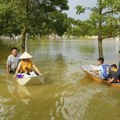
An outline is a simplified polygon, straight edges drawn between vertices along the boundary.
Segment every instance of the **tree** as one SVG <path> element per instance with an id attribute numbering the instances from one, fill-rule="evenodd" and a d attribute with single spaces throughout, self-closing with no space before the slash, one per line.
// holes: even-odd
<path id="1" fill-rule="evenodd" d="M 67 14 L 65 13 L 61 13 L 60 11 L 56 11 L 52 13 L 51 13 L 50 17 L 51 21 L 50 27 L 52 31 L 51 33 L 54 33 L 60 36 L 62 36 L 67 30 L 68 23 L 67 22 Z"/>
<path id="2" fill-rule="evenodd" d="M 10 34 L 15 33 L 13 34 L 18 34 L 22 33 L 21 47 L 23 52 L 25 49 L 25 43 L 26 33 L 29 33 L 33 35 L 44 35 L 48 34 L 53 30 L 54 31 L 59 34 L 62 35 L 65 30 L 65 28 L 64 29 L 63 31 L 60 29 L 60 33 L 56 27 L 60 27 L 62 28 L 67 26 L 63 25 L 65 26 L 61 27 L 62 24 L 64 24 L 64 19 L 67 19 L 66 18 L 66 15 L 61 12 L 64 10 L 68 10 L 69 8 L 67 4 L 69 2 L 66 0 L 27 0 L 21 0 L 1 0 L 0 5 L 0 34 Z M 53 29 L 51 30 L 50 29 L 50 25 L 57 19 L 58 15 L 55 18 L 54 16 L 51 20 L 51 14 L 56 13 L 54 12 L 59 13 L 59 16 L 65 16 L 65 17 L 62 17 L 63 19 L 59 20 L 60 25 L 54 25 Z"/>
<path id="3" fill-rule="evenodd" d="M 70 35 L 78 37 L 81 36 L 87 36 L 85 35 L 90 36 L 91 36 L 95 34 L 94 28 L 97 27 L 95 25 L 92 21 L 88 20 L 83 21 L 79 20 L 76 20 L 72 18 L 68 18 L 68 23 L 67 21 L 68 25 L 68 28 L 66 34 L 66 35 L 70 36 Z"/>
<path id="4" fill-rule="evenodd" d="M 119 5 L 120 1 L 118 0 L 113 0 L 115 1 L 109 0 L 98 0 L 98 5 L 94 8 L 92 10 L 91 19 L 93 19 L 93 20 L 96 24 L 98 32 L 98 43 L 99 53 L 99 57 L 103 57 L 103 53 L 102 42 L 103 39 L 114 37 L 118 35 L 119 34 L 115 34 L 116 28 L 115 29 L 116 24 L 118 27 L 117 21 L 117 17 L 114 15 L 117 15 L 120 11 L 120 3 Z"/>
<path id="5" fill-rule="evenodd" d="M 102 43 L 103 39 L 109 38 L 113 37 L 118 36 L 120 28 L 119 25 L 118 19 L 118 15 L 120 12 L 120 1 L 118 0 L 97 0 L 97 4 L 96 7 L 95 7 L 91 9 L 91 14 L 90 19 L 91 23 L 93 23 L 97 26 L 94 29 L 93 33 L 98 35 L 98 45 L 99 53 L 99 57 L 105 57 L 103 56 L 103 52 Z M 85 9 L 81 6 L 79 6 L 79 10 L 77 7 L 77 9 L 79 13 L 83 13 Z M 87 7 L 86 9 L 88 9 Z"/>
<path id="6" fill-rule="evenodd" d="M 15 33 L 17 35 L 19 32 L 19 28 L 17 23 L 16 25 L 17 20 L 16 22 L 15 19 L 16 13 L 14 12 L 12 7 L 10 3 L 5 0 L 4 2 L 0 2 L 0 35 L 7 35 L 11 36 L 12 33 Z"/>

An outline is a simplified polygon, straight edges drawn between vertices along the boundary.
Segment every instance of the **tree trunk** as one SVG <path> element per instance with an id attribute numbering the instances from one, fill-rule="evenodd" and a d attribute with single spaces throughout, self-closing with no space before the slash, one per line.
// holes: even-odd
<path id="1" fill-rule="evenodd" d="M 25 2 L 26 8 L 26 14 L 27 18 L 25 23 L 24 24 L 22 32 L 22 37 L 20 46 L 22 54 L 25 50 L 25 46 L 26 48 L 25 44 L 26 40 L 27 26 L 26 28 L 28 19 L 29 13 L 29 0 L 26 0 L 26 4 Z"/>
<path id="2" fill-rule="evenodd" d="M 103 9 L 102 4 L 102 0 L 98 0 L 99 8 L 99 17 L 98 28 L 99 26 L 98 30 L 99 28 L 98 33 L 98 45 L 99 57 L 102 58 L 104 57 L 103 54 L 102 39 L 103 41 L 102 34 L 102 11 Z"/>
<path id="3" fill-rule="evenodd" d="M 102 43 L 102 39 L 99 39 L 98 37 L 98 46 L 99 54 L 99 58 L 103 58 L 103 48 Z"/>
<path id="4" fill-rule="evenodd" d="M 24 25 L 22 32 L 22 37 L 20 46 L 22 54 L 25 50 L 25 46 L 26 34 L 26 26 Z"/>

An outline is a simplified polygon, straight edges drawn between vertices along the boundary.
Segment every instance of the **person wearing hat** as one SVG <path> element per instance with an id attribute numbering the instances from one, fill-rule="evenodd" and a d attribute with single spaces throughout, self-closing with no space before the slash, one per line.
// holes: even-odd
<path id="1" fill-rule="evenodd" d="M 32 68 L 34 68 L 35 72 L 39 75 L 41 76 L 42 75 L 38 69 L 32 62 L 30 59 L 33 57 L 29 54 L 30 53 L 25 52 L 18 58 L 21 60 L 16 70 L 15 74 L 13 78 L 16 78 L 19 71 L 19 73 L 25 73 L 29 75 L 31 71 L 32 72 L 33 71 Z"/>

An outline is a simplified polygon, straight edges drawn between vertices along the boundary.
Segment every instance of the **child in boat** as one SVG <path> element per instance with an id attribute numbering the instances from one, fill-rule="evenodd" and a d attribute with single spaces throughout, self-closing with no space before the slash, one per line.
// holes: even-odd
<path id="1" fill-rule="evenodd" d="M 117 66 L 118 65 L 114 64 L 110 66 L 109 73 L 108 83 L 116 82 L 116 79 L 115 78 L 117 74 L 117 69 L 118 71 Z"/>
<path id="2" fill-rule="evenodd" d="M 116 81 L 114 82 L 120 83 L 120 66 L 117 72 L 117 74 L 115 78 Z"/>
<path id="3" fill-rule="evenodd" d="M 33 57 L 29 54 L 30 53 L 24 52 L 19 58 L 20 60 L 21 58 L 21 60 L 18 66 L 14 76 L 13 78 L 16 78 L 19 71 L 19 73 L 26 73 L 27 75 L 31 75 L 29 74 L 33 71 L 32 68 L 33 68 L 37 74 L 41 76 L 42 75 L 39 71 L 37 67 L 34 65 L 30 59 L 31 58 Z"/>
<path id="4" fill-rule="evenodd" d="M 96 71 L 95 71 L 97 76 L 98 74 L 100 78 L 106 80 L 108 78 L 109 74 L 109 65 L 105 65 L 103 64 L 104 62 L 104 58 L 99 58 L 97 63 L 98 65 L 98 67 Z"/>
<path id="5" fill-rule="evenodd" d="M 119 83 L 120 83 L 120 73 L 117 77 L 117 78 L 116 82 Z"/>

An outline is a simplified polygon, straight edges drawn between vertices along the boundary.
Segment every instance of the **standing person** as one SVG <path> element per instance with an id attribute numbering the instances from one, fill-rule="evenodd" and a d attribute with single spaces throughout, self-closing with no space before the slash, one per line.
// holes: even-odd
<path id="1" fill-rule="evenodd" d="M 18 49 L 15 47 L 14 46 L 11 50 L 11 55 L 8 56 L 7 63 L 7 74 L 11 73 L 15 73 L 16 70 L 19 63 L 19 56 L 21 55 L 18 55 Z"/>
<path id="2" fill-rule="evenodd" d="M 15 74 L 13 78 L 16 78 L 19 71 L 19 73 L 26 73 L 27 75 L 31 75 L 31 73 L 33 70 L 34 68 L 34 70 L 37 74 L 41 76 L 42 75 L 38 69 L 32 62 L 30 59 L 33 57 L 29 54 L 30 53 L 25 52 L 18 58 L 21 60 L 16 70 Z M 32 68 L 33 68 L 33 69 L 32 70 Z"/>
<path id="3" fill-rule="evenodd" d="M 118 68 L 120 68 L 120 61 L 119 61 Z M 119 52 L 119 58 L 120 60 L 120 50 Z"/>

